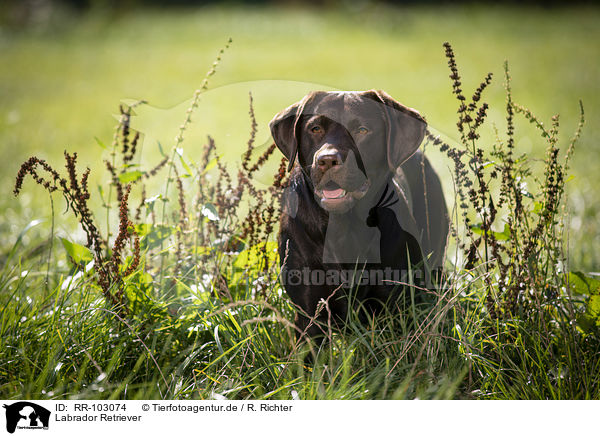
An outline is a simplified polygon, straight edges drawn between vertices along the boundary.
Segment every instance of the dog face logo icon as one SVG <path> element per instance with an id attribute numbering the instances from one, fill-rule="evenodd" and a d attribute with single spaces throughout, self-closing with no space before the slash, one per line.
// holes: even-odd
<path id="1" fill-rule="evenodd" d="M 10 405 L 2 405 L 6 410 L 6 428 L 9 433 L 14 433 L 17 427 L 27 429 L 48 429 L 51 412 L 43 407 L 30 402 L 23 401 L 21 402 L 17 402 Z"/>

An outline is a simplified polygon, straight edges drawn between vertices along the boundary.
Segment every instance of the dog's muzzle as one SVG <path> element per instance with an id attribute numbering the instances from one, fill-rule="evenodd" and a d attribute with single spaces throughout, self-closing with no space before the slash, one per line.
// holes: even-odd
<path id="1" fill-rule="evenodd" d="M 351 151 L 343 163 L 339 163 L 339 158 L 327 158 L 332 160 L 336 159 L 338 163 L 326 162 L 316 169 L 313 165 L 312 177 L 315 188 L 314 193 L 321 207 L 330 212 L 335 213 L 345 213 L 353 207 L 355 202 L 363 197 L 367 192 L 370 186 L 370 182 L 363 172 L 358 168 L 354 154 Z M 319 176 L 323 166 L 327 165 L 327 168 L 318 181 L 315 181 L 315 176 Z"/>

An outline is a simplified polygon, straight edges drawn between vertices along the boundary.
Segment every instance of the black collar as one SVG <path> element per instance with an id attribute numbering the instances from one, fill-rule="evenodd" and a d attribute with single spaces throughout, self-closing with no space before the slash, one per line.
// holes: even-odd
<path id="1" fill-rule="evenodd" d="M 377 208 L 388 208 L 400 201 L 396 194 L 394 188 L 390 189 L 389 184 L 386 184 L 385 188 L 377 204 L 370 209 L 366 222 L 367 226 L 372 227 L 376 227 L 378 223 Z"/>

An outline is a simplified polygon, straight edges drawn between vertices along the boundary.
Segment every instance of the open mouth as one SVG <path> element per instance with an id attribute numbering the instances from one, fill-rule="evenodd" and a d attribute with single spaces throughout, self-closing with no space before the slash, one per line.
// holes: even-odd
<path id="1" fill-rule="evenodd" d="M 324 199 L 332 200 L 344 198 L 346 196 L 347 192 L 334 182 L 331 181 L 324 185 L 320 193 Z"/>

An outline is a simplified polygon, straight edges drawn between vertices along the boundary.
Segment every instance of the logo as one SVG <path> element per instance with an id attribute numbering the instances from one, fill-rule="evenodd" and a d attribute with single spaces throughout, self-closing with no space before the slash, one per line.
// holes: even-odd
<path id="1" fill-rule="evenodd" d="M 7 405 L 2 405 L 6 410 L 6 428 L 9 433 L 14 433 L 16 429 L 48 429 L 51 412 L 43 407 L 31 402 L 22 401 Z"/>

